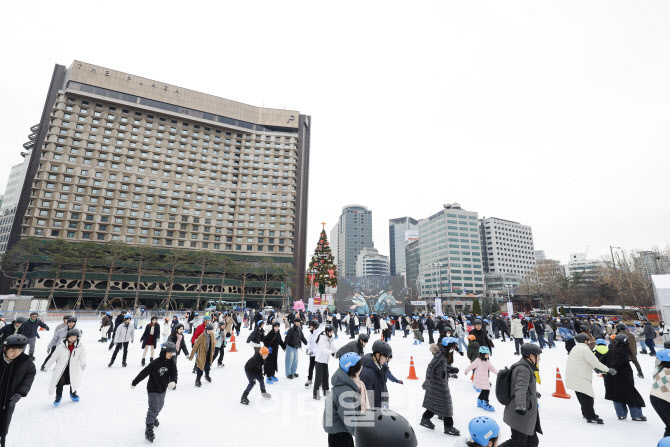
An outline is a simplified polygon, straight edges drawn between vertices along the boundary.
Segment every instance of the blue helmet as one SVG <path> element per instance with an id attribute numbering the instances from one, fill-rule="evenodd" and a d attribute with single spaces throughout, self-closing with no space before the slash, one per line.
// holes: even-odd
<path id="1" fill-rule="evenodd" d="M 443 338 L 442 339 L 442 346 L 446 346 L 445 347 L 452 343 L 457 344 L 458 342 L 459 341 L 455 338 L 451 337 L 445 337 Z"/>
<path id="2" fill-rule="evenodd" d="M 476 417 L 469 422 L 468 430 L 474 442 L 481 446 L 488 446 L 491 439 L 497 438 L 501 429 L 494 419 L 487 417 Z"/>
<path id="3" fill-rule="evenodd" d="M 661 439 L 658 444 L 657 447 L 670 447 L 670 437 L 665 437 Z"/>
<path id="4" fill-rule="evenodd" d="M 124 320 L 126 319 L 130 319 L 132 318 L 131 314 L 127 314 L 124 316 Z"/>
<path id="5" fill-rule="evenodd" d="M 606 347 L 607 343 L 604 339 L 600 339 L 596 340 L 596 345 L 605 345 Z"/>
<path id="6" fill-rule="evenodd" d="M 482 354 L 490 354 L 490 352 L 489 348 L 485 346 L 481 346 L 479 349 L 479 353 Z"/>
<path id="7" fill-rule="evenodd" d="M 472 321 L 468 320 L 467 319 L 466 324 L 470 325 L 472 323 L 470 322 Z"/>
<path id="8" fill-rule="evenodd" d="M 111 312 L 106 312 L 107 317 L 108 316 L 111 316 Z M 0 315 L 2 315 L 1 313 Z"/>
<path id="9" fill-rule="evenodd" d="M 341 369 L 348 373 L 351 366 L 355 366 L 359 362 L 361 358 L 357 353 L 353 352 L 349 352 L 342 355 L 339 360 L 339 364 Z"/>
<path id="10" fill-rule="evenodd" d="M 483 322 L 488 323 L 489 323 L 489 320 L 488 319 L 484 319 Z"/>
<path id="11" fill-rule="evenodd" d="M 662 362 L 670 362 L 670 349 L 664 349 L 656 351 L 656 355 L 657 359 Z"/>

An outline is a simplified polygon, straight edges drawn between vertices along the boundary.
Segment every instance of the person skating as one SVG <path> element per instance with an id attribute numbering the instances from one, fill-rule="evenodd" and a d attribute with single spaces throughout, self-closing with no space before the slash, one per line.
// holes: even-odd
<path id="1" fill-rule="evenodd" d="M 495 411 L 494 407 L 489 404 L 489 397 L 491 386 L 489 379 L 489 373 L 492 372 L 497 375 L 498 371 L 489 360 L 489 349 L 486 347 L 479 347 L 479 357 L 472 362 L 464 371 L 465 375 L 474 369 L 474 380 L 473 386 L 480 391 L 477 404 L 477 407 L 489 411 Z"/>
<path id="2" fill-rule="evenodd" d="M 99 343 L 106 343 L 110 326 L 113 324 L 110 318 L 107 314 L 107 312 L 101 312 L 102 319 L 101 320 L 101 325 L 99 330 L 100 334 Z"/>
<path id="3" fill-rule="evenodd" d="M 324 329 L 319 329 L 319 323 L 313 320 L 309 322 L 310 334 L 306 349 L 307 355 L 310 357 L 310 361 L 308 369 L 308 379 L 306 383 L 305 382 L 305 387 L 308 387 L 312 384 L 313 374 L 315 368 L 316 360 L 315 362 L 316 350 L 316 340 L 318 336 Z"/>
<path id="4" fill-rule="evenodd" d="M 593 370 L 606 371 L 613 376 L 617 371 L 598 361 L 588 344 L 589 340 L 588 334 L 583 332 L 575 336 L 576 344 L 569 355 L 566 367 L 565 380 L 565 387 L 574 390 L 580 404 L 583 417 L 590 423 L 604 424 L 603 420 L 594 412 L 594 393 L 592 385 Z"/>
<path id="5" fill-rule="evenodd" d="M 567 322 L 564 324 L 557 324 L 558 333 L 564 341 L 565 348 L 569 355 L 575 344 L 574 338 L 575 336 L 575 331 L 570 328 L 571 322 Z"/>
<path id="6" fill-rule="evenodd" d="M 264 323 L 262 319 L 255 322 L 255 327 L 247 339 L 246 343 L 251 343 L 252 347 L 254 348 L 254 352 L 258 353 L 265 336 L 264 327 L 263 329 Z"/>
<path id="7" fill-rule="evenodd" d="M 49 332 L 49 327 L 43 321 L 38 318 L 38 314 L 35 310 L 30 313 L 30 318 L 23 323 L 19 329 L 18 333 L 22 334 L 27 337 L 29 348 L 29 355 L 34 362 L 35 358 L 34 355 L 35 349 L 35 345 L 37 338 L 41 338 L 40 337 L 38 332 L 40 327 L 41 328 Z"/>
<path id="8" fill-rule="evenodd" d="M 649 349 L 649 355 L 654 356 L 656 355 L 654 339 L 656 338 L 656 333 L 650 322 L 646 321 L 642 330 L 642 338 L 644 338 L 644 343 Z"/>
<path id="9" fill-rule="evenodd" d="M 126 313 L 122 311 L 117 316 L 114 323 L 114 328 L 110 343 L 108 349 L 111 350 L 114 346 L 114 340 L 116 333 L 117 329 L 123 324 L 125 317 Z"/>
<path id="10" fill-rule="evenodd" d="M 656 356 L 657 360 L 654 370 L 653 379 L 650 394 L 650 402 L 652 406 L 665 425 L 664 437 L 670 437 L 670 389 L 667 385 L 670 381 L 670 349 L 657 350 Z"/>
<path id="11" fill-rule="evenodd" d="M 433 430 L 436 426 L 431 422 L 431 418 L 435 415 L 442 417 L 444 425 L 444 433 L 449 435 L 460 436 L 460 431 L 454 427 L 453 416 L 453 407 L 451 395 L 448 382 L 450 373 L 458 373 L 459 369 L 450 365 L 453 363 L 453 352 L 456 348 L 458 342 L 457 339 L 450 337 L 445 337 L 439 346 L 435 344 L 430 345 L 430 351 L 434 355 L 426 370 L 426 378 L 422 386 L 425 392 L 422 407 L 426 409 L 421 418 L 420 425 Z"/>
<path id="12" fill-rule="evenodd" d="M 78 389 L 81 384 L 81 376 L 80 372 L 83 372 L 86 366 L 86 350 L 80 339 L 80 331 L 74 328 L 67 331 L 66 336 L 63 340 L 58 343 L 54 354 L 45 365 L 45 368 L 49 368 L 55 362 L 55 366 L 49 388 L 49 395 L 56 393 L 54 404 L 56 407 L 60 404 L 64 385 L 70 385 L 70 398 L 75 402 L 79 401 Z"/>
<path id="13" fill-rule="evenodd" d="M 196 361 L 197 375 L 195 383 L 195 387 L 201 387 L 201 378 L 204 371 L 205 379 L 206 381 L 211 383 L 210 370 L 214 353 L 216 341 L 213 335 L 213 327 L 211 324 L 207 324 L 204 331 L 195 342 L 189 358 L 191 361 L 196 354 L 197 356 Z"/>
<path id="14" fill-rule="evenodd" d="M 539 363 L 542 350 L 539 346 L 529 343 L 524 343 L 520 349 L 521 359 L 510 368 L 510 401 L 505 407 L 503 420 L 511 429 L 511 438 L 498 446 L 501 447 L 537 447 L 539 443 L 538 433 L 542 434 L 539 412 L 538 400 L 540 396 L 536 389 L 537 383 L 539 383 Z"/>
<path id="15" fill-rule="evenodd" d="M 211 316 L 207 315 L 203 318 L 203 322 L 199 325 L 198 325 L 194 331 L 192 331 L 191 343 L 192 347 L 193 347 L 196 341 L 200 335 L 204 332 L 207 325 L 212 323 L 211 322 Z"/>
<path id="16" fill-rule="evenodd" d="M 0 381 L 0 422 L 0 446 L 4 447 L 9 428 L 16 405 L 22 397 L 26 397 L 32 386 L 36 373 L 36 369 L 34 363 L 27 354 L 23 352 L 28 342 L 27 338 L 21 334 L 10 334 L 3 341 L 3 357 L 0 361 L 0 378 L 7 378 Z"/>
<path id="17" fill-rule="evenodd" d="M 422 332 L 422 326 L 419 318 L 415 316 L 413 319 L 412 325 L 411 325 L 415 339 L 414 343 L 412 344 L 415 345 L 420 344 L 424 342 L 424 340 Z"/>
<path id="18" fill-rule="evenodd" d="M 353 437 L 356 428 L 354 417 L 367 409 L 362 404 L 367 405 L 365 387 L 359 378 L 362 367 L 361 358 L 357 353 L 349 352 L 341 356 L 339 360 L 339 368 L 334 372 L 332 380 L 333 390 L 327 397 L 323 417 L 323 427 L 328 436 L 328 447 L 353 447 Z"/>
<path id="19" fill-rule="evenodd" d="M 162 343 L 165 343 L 167 340 L 172 331 L 172 326 L 170 322 L 170 319 L 166 317 L 163 322 L 161 326 L 162 327 L 161 332 L 162 339 Z"/>
<path id="20" fill-rule="evenodd" d="M 519 315 L 513 315 L 510 325 L 510 338 L 514 339 L 515 347 L 515 355 L 520 355 L 520 349 L 524 342 L 524 328 L 522 323 L 518 316 Z"/>
<path id="21" fill-rule="evenodd" d="M 281 336 L 280 329 L 280 323 L 275 319 L 270 330 L 264 338 L 263 341 L 264 345 L 269 348 L 269 355 L 266 360 L 265 365 L 266 383 L 272 383 L 280 380 L 276 377 L 276 373 L 278 370 L 278 359 L 279 347 L 286 350 L 286 346 Z"/>
<path id="22" fill-rule="evenodd" d="M 142 343 L 143 352 L 142 357 L 141 365 L 145 367 L 145 358 L 148 350 L 150 349 L 150 362 L 153 361 L 154 354 L 154 350 L 158 345 L 160 338 L 161 329 L 157 322 L 157 316 L 152 316 L 149 324 L 145 326 L 144 332 L 140 339 Z"/>
<path id="23" fill-rule="evenodd" d="M 474 328 L 468 332 L 471 335 L 475 335 L 477 341 L 480 347 L 485 346 L 483 347 L 488 347 L 491 349 L 493 344 L 489 338 L 486 328 L 483 327 L 483 321 L 477 318 L 474 322 Z"/>
<path id="24" fill-rule="evenodd" d="M 330 376 L 329 378 L 328 362 L 331 356 L 335 356 L 335 349 L 333 337 L 334 329 L 332 325 L 326 325 L 324 331 L 318 335 L 315 342 L 316 346 L 315 361 L 315 377 L 313 389 L 313 398 L 317 400 L 321 399 L 318 392 L 321 387 L 324 396 L 328 395 Z"/>
<path id="25" fill-rule="evenodd" d="M 113 342 L 115 343 L 116 347 L 114 351 L 108 367 L 112 366 L 120 349 L 123 348 L 122 367 L 127 367 L 127 356 L 129 343 L 134 343 L 134 326 L 130 324 L 132 318 L 130 314 L 125 314 L 123 322 L 116 330 Z"/>
<path id="26" fill-rule="evenodd" d="M 467 349 L 466 354 L 471 364 L 477 359 L 479 355 L 480 345 L 477 341 L 476 336 L 470 333 L 467 337 L 468 341 L 468 345 Z"/>
<path id="27" fill-rule="evenodd" d="M 185 340 L 184 333 L 184 326 L 181 322 L 175 326 L 175 328 L 171 334 L 168 338 L 168 341 L 174 343 L 176 347 L 175 355 L 172 358 L 176 365 L 179 356 L 182 351 L 186 357 L 190 356 L 187 348 L 187 344 Z"/>
<path id="28" fill-rule="evenodd" d="M 497 445 L 500 428 L 496 421 L 491 418 L 485 417 L 478 417 L 471 420 L 468 426 L 468 431 L 471 437 L 465 438 L 460 438 L 454 445 L 454 447 L 496 447 Z"/>
<path id="29" fill-rule="evenodd" d="M 637 358 L 637 346 L 634 334 L 629 331 L 625 323 L 621 322 L 616 325 L 616 333 L 625 335 L 628 339 L 628 343 L 630 354 L 631 362 L 635 365 L 637 372 L 638 377 L 644 378 L 644 376 L 639 362 Z"/>
<path id="30" fill-rule="evenodd" d="M 215 332 L 215 337 L 216 341 L 215 350 L 212 362 L 214 362 L 218 358 L 217 367 L 224 367 L 223 361 L 226 345 L 227 347 L 226 336 L 226 325 L 225 321 L 218 322 L 218 328 Z"/>
<path id="31" fill-rule="evenodd" d="M 357 353 L 361 358 L 364 354 L 364 349 L 369 341 L 369 336 L 366 334 L 360 334 L 357 340 L 348 343 L 341 347 L 336 353 L 336 358 L 340 358 L 345 354 L 349 352 L 353 352 Z"/>
<path id="32" fill-rule="evenodd" d="M 258 382 L 260 386 L 262 396 L 266 398 L 271 398 L 270 394 L 266 392 L 265 384 L 263 377 L 264 372 L 263 369 L 265 362 L 269 354 L 269 349 L 264 346 L 258 349 L 254 354 L 246 363 L 244 368 L 246 376 L 248 380 L 248 384 L 242 396 L 240 403 L 247 405 L 250 403 L 248 397 L 256 382 Z"/>
<path id="33" fill-rule="evenodd" d="M 373 400 L 370 405 L 371 407 L 384 408 L 388 407 L 388 398 L 384 366 L 392 355 L 392 347 L 386 342 L 378 340 L 373 343 L 371 354 L 367 354 L 362 357 L 362 363 L 363 367 L 360 378 L 365 385 L 368 392 L 373 391 Z"/>
<path id="34" fill-rule="evenodd" d="M 295 318 L 291 326 L 288 330 L 284 341 L 286 353 L 285 356 L 285 370 L 288 379 L 298 378 L 297 370 L 298 364 L 298 353 L 303 344 L 307 346 L 308 342 L 304 336 L 301 325 L 300 319 Z"/>
<path id="35" fill-rule="evenodd" d="M 606 366 L 617 371 L 613 376 L 607 375 L 605 382 L 606 388 L 605 399 L 613 401 L 616 413 L 619 420 L 626 419 L 629 409 L 632 421 L 647 421 L 646 417 L 643 416 L 641 408 L 646 406 L 644 400 L 635 387 L 634 380 L 633 371 L 630 365 L 630 355 L 628 347 L 628 340 L 626 335 L 620 334 L 615 337 L 615 347 L 604 356 Z"/>
<path id="36" fill-rule="evenodd" d="M 67 334 L 69 330 L 74 329 L 77 321 L 77 317 L 69 316 L 65 325 L 59 325 L 54 332 L 54 336 L 47 346 L 48 355 L 40 369 L 42 372 L 46 371 L 46 366 L 47 362 L 55 351 L 59 343 L 66 338 Z M 80 335 L 81 337 L 81 330 Z"/>
<path id="37" fill-rule="evenodd" d="M 150 362 L 136 377 L 131 383 L 131 389 L 133 389 L 148 376 L 147 388 L 148 398 L 148 408 L 145 420 L 145 438 L 151 442 L 155 439 L 154 428 L 160 425 L 157 418 L 164 405 L 167 389 L 175 389 L 178 379 L 178 373 L 176 362 L 171 358 L 175 355 L 176 347 L 174 343 L 168 341 L 162 345 L 158 358 Z"/>

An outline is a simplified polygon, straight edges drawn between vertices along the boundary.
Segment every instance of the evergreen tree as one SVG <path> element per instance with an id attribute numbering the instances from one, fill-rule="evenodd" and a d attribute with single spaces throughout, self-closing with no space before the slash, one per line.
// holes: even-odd
<path id="1" fill-rule="evenodd" d="M 334 258 L 324 229 L 321 233 L 317 246 L 308 267 L 305 279 L 305 284 L 309 287 L 312 283 L 318 288 L 319 294 L 324 295 L 327 286 L 334 287 L 337 285 L 337 268 L 334 264 Z"/>
<path id="2" fill-rule="evenodd" d="M 566 312 L 564 306 L 560 306 L 560 307 L 559 311 L 561 315 L 565 316 L 566 314 Z"/>
<path id="3" fill-rule="evenodd" d="M 557 307 L 555 305 L 552 310 L 552 316 L 554 317 L 558 317 Z"/>
<path id="4" fill-rule="evenodd" d="M 479 300 L 476 298 L 474 298 L 473 301 L 472 309 L 472 313 L 475 315 L 481 315 L 482 313 L 482 311 Z"/>

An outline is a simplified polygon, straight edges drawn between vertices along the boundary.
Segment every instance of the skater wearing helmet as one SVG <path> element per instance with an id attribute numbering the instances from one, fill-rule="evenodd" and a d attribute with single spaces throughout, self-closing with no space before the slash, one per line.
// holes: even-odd
<path id="1" fill-rule="evenodd" d="M 143 366 L 145 366 L 145 359 L 147 351 L 150 347 L 150 362 L 153 361 L 154 353 L 155 348 L 157 347 L 160 339 L 161 329 L 157 322 L 157 316 L 152 316 L 149 324 L 145 328 L 144 332 L 140 339 L 142 343 L 143 352 L 141 364 Z"/>
<path id="2" fill-rule="evenodd" d="M 335 356 L 335 349 L 333 337 L 334 329 L 333 325 L 326 325 L 325 329 L 317 337 L 315 344 L 316 344 L 315 366 L 315 377 L 313 391 L 313 397 L 316 401 L 320 399 L 319 392 L 319 388 L 321 388 L 324 396 L 328 396 L 329 386 L 329 379 L 328 362 L 331 356 Z"/>
<path id="3" fill-rule="evenodd" d="M 123 355 L 122 366 L 126 367 L 127 354 L 128 350 L 129 342 L 134 342 L 134 327 L 130 324 L 131 320 L 131 315 L 127 313 L 124 317 L 123 323 L 118 327 L 114 336 L 114 343 L 117 344 L 108 367 L 112 366 L 120 349 L 123 348 Z"/>
<path id="4" fill-rule="evenodd" d="M 454 447 L 496 447 L 500 430 L 500 428 L 496 421 L 487 417 L 478 417 L 471 420 L 468 426 L 468 430 L 470 437 L 466 438 L 462 438 L 454 444 Z"/>
<path id="5" fill-rule="evenodd" d="M 603 420 L 594 412 L 594 393 L 592 385 L 592 375 L 594 369 L 608 372 L 613 376 L 617 371 L 599 362 L 588 345 L 590 339 L 586 333 L 581 333 L 575 336 L 576 344 L 569 355 L 566 367 L 565 380 L 565 387 L 575 391 L 581 407 L 582 414 L 588 423 L 592 423 L 603 424 Z"/>
<path id="6" fill-rule="evenodd" d="M 480 390 L 477 407 L 489 411 L 496 411 L 489 403 L 489 397 L 491 386 L 489 379 L 489 373 L 492 372 L 497 375 L 498 371 L 491 363 L 489 360 L 489 349 L 486 347 L 480 347 L 479 352 L 479 357 L 472 362 L 464 371 L 465 375 L 474 369 L 474 388 Z"/>
<path id="7" fill-rule="evenodd" d="M 666 386 L 670 381 L 670 349 L 658 350 L 656 355 L 657 359 L 656 365 L 654 369 L 653 379 L 650 396 L 650 401 L 654 409 L 665 425 L 664 437 L 670 437 L 670 389 Z"/>
<path id="8" fill-rule="evenodd" d="M 493 343 L 490 340 L 486 328 L 483 327 L 483 321 L 477 318 L 474 322 L 474 328 L 468 334 L 476 336 L 476 340 L 480 347 L 487 347 L 492 348 Z"/>
<path id="9" fill-rule="evenodd" d="M 468 342 L 467 352 L 467 356 L 471 363 L 475 361 L 478 358 L 480 346 L 476 339 L 476 335 L 471 334 L 467 336 Z"/>
<path id="10" fill-rule="evenodd" d="M 328 435 L 328 447 L 348 447 L 353 446 L 353 436 L 355 432 L 354 418 L 366 409 L 361 405 L 367 405 L 365 387 L 360 381 L 359 377 L 361 370 L 361 358 L 357 353 L 349 352 L 342 355 L 339 360 L 339 368 L 334 372 L 332 380 L 333 388 L 332 392 L 326 399 L 323 417 L 323 427 Z"/>
<path id="11" fill-rule="evenodd" d="M 166 389 L 175 389 L 178 378 L 178 372 L 176 363 L 172 358 L 175 354 L 176 348 L 175 344 L 171 342 L 167 342 L 162 345 L 159 356 L 148 364 L 136 377 L 131 384 L 131 389 L 133 389 L 142 381 L 148 377 L 147 387 L 148 399 L 148 408 L 145 420 L 145 438 L 151 442 L 155 439 L 153 428 L 160 425 L 157 418 L 165 403 Z"/>
<path id="12" fill-rule="evenodd" d="M 217 360 L 217 356 L 218 358 L 217 367 L 221 367 L 225 366 L 223 363 L 224 353 L 225 355 L 225 349 L 227 345 L 226 338 L 226 331 L 225 327 L 226 325 L 225 321 L 220 321 L 218 324 L 218 330 L 215 331 L 215 336 L 216 342 L 214 356 L 212 361 Z"/>
<path id="13" fill-rule="evenodd" d="M 373 408 L 363 414 L 359 419 L 368 423 L 358 424 L 356 428 L 354 437 L 356 447 L 375 447 L 379 446 L 394 447 L 416 447 L 418 443 L 414 430 L 405 418 L 396 412 L 387 409 Z"/>
<path id="14" fill-rule="evenodd" d="M 453 354 L 458 342 L 457 339 L 450 337 L 444 337 L 440 346 L 433 344 L 430 348 L 433 358 L 426 369 L 426 378 L 422 386 L 425 391 L 425 393 L 422 405 L 426 410 L 423 414 L 421 420 L 420 425 L 433 430 L 435 426 L 430 419 L 436 414 L 443 418 L 444 426 L 444 433 L 449 435 L 460 436 L 460 431 L 453 426 L 453 406 L 448 381 L 450 373 L 458 373 L 459 369 L 450 365 L 453 363 Z"/>
<path id="15" fill-rule="evenodd" d="M 0 377 L 7 377 L 7 380 L 0 380 L 0 422 L 0 445 L 4 446 L 15 407 L 21 398 L 26 397 L 31 388 L 36 372 L 35 365 L 28 355 L 22 352 L 28 343 L 27 339 L 24 335 L 18 334 L 13 334 L 6 337 L 3 342 L 3 357 L 0 361 Z"/>
<path id="16" fill-rule="evenodd" d="M 18 332 L 25 335 L 28 340 L 29 349 L 29 353 L 31 360 L 35 360 L 34 354 L 35 348 L 36 339 L 40 337 L 38 332 L 40 328 L 49 331 L 49 327 L 42 320 L 38 318 L 38 314 L 36 311 L 32 311 L 28 320 L 27 319 Z"/>
<path id="17" fill-rule="evenodd" d="M 361 358 L 364 354 L 364 349 L 369 341 L 369 336 L 366 334 L 360 334 L 357 340 L 348 343 L 341 347 L 336 353 L 336 357 L 339 358 L 345 354 L 351 352 L 357 353 Z"/>
<path id="18" fill-rule="evenodd" d="M 81 343 L 79 330 L 74 328 L 67 331 L 65 338 L 59 342 L 53 355 L 44 367 L 49 368 L 52 364 L 56 364 L 49 387 L 48 394 L 51 395 L 56 392 L 54 406 L 58 406 L 62 399 L 62 393 L 64 385 L 70 385 L 70 397 L 75 402 L 80 401 L 77 392 L 81 383 L 80 371 L 84 371 L 86 364 L 86 353 L 85 346 Z"/>
<path id="19" fill-rule="evenodd" d="M 255 385 L 256 381 L 259 383 L 262 396 L 266 398 L 271 398 L 270 394 L 266 392 L 265 384 L 263 380 L 263 366 L 269 354 L 269 350 L 267 347 L 263 346 L 247 361 L 244 368 L 246 376 L 249 382 L 242 396 L 241 400 L 241 404 L 248 405 L 250 402 L 248 398 L 250 392 Z"/>
<path id="20" fill-rule="evenodd" d="M 201 387 L 201 378 L 204 372 L 206 382 L 212 382 L 210 375 L 210 369 L 213 359 L 213 354 L 215 350 L 216 341 L 213 332 L 213 327 L 210 323 L 206 324 L 204 332 L 198 337 L 193 346 L 189 358 L 191 361 L 196 354 L 196 375 L 195 387 Z"/>
<path id="21" fill-rule="evenodd" d="M 25 317 L 17 317 L 12 323 L 5 326 L 0 330 L 0 340 L 4 345 L 4 340 L 8 337 L 15 334 L 20 334 L 20 328 L 26 321 Z"/>
<path id="22" fill-rule="evenodd" d="M 265 337 L 263 341 L 265 346 L 269 348 L 269 355 L 265 363 L 266 382 L 270 384 L 279 380 L 276 376 L 276 372 L 278 371 L 278 352 L 279 347 L 285 350 L 286 346 L 281 336 L 280 329 L 280 323 L 276 318 L 272 324 L 272 328 Z"/>
<path id="23" fill-rule="evenodd" d="M 309 322 L 309 326 L 310 334 L 306 349 L 306 353 L 310 358 L 310 362 L 308 368 L 308 376 L 306 384 L 305 382 L 305 387 L 309 387 L 312 383 L 313 375 L 315 366 L 316 346 L 316 339 L 322 330 L 319 329 L 319 323 L 313 320 Z"/>
<path id="24" fill-rule="evenodd" d="M 373 401 L 370 406 L 377 408 L 388 407 L 388 397 L 386 385 L 386 372 L 384 366 L 392 355 L 392 347 L 386 342 L 378 340 L 373 343 L 371 354 L 367 354 L 362 357 L 362 370 L 360 376 L 361 381 L 364 383 L 368 392 L 373 391 Z"/>
<path id="25" fill-rule="evenodd" d="M 66 338 L 68 331 L 74 328 L 77 321 L 77 317 L 68 316 L 67 321 L 65 325 L 59 325 L 54 332 L 54 335 L 47 348 L 49 354 L 40 369 L 42 372 L 46 371 L 46 364 L 47 362 L 55 351 L 59 343 Z M 81 330 L 80 335 L 81 337 Z"/>

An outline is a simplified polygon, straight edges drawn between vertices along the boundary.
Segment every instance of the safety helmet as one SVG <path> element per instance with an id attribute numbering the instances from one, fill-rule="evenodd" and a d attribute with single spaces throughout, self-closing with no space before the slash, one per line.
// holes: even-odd
<path id="1" fill-rule="evenodd" d="M 176 352 L 176 347 L 175 343 L 168 341 L 164 343 L 163 342 L 161 349 L 162 351 L 169 352 Z"/>
<path id="2" fill-rule="evenodd" d="M 471 334 L 467 336 L 467 339 L 470 340 L 475 340 L 476 338 L 476 336 L 472 334 Z"/>
<path id="3" fill-rule="evenodd" d="M 499 426 L 494 419 L 487 417 L 476 417 L 469 422 L 468 429 L 473 441 L 479 445 L 485 447 L 489 445 L 490 440 L 498 437 L 500 430 Z"/>
<path id="4" fill-rule="evenodd" d="M 607 342 L 603 339 L 600 339 L 596 340 L 596 345 L 607 345 Z"/>
<path id="5" fill-rule="evenodd" d="M 661 439 L 658 444 L 657 447 L 670 447 L 670 437 L 665 437 Z"/>
<path id="6" fill-rule="evenodd" d="M 399 414 L 390 410 L 377 408 L 373 408 L 366 411 L 359 419 L 372 422 L 370 423 L 360 424 L 356 427 L 354 437 L 356 447 L 390 446 L 397 447 L 415 447 L 419 444 L 413 429 L 407 420 Z"/>
<path id="7" fill-rule="evenodd" d="M 523 343 L 520 348 L 521 353 L 522 357 L 528 357 L 531 355 L 537 355 L 542 353 L 542 349 L 537 345 L 530 343 Z"/>
<path id="8" fill-rule="evenodd" d="M 665 349 L 661 350 L 656 351 L 656 357 L 659 361 L 664 362 L 670 362 L 670 349 Z"/>
<path id="9" fill-rule="evenodd" d="M 479 353 L 482 354 L 490 354 L 490 349 L 488 347 L 482 346 L 479 349 Z"/>
<path id="10" fill-rule="evenodd" d="M 28 342 L 27 338 L 24 335 L 20 334 L 14 334 L 7 337 L 4 342 L 4 346 L 10 347 L 13 346 L 25 346 Z"/>
<path id="11" fill-rule="evenodd" d="M 588 335 L 581 333 L 579 334 L 577 334 L 574 338 L 577 343 L 583 343 L 589 340 L 589 339 Z"/>
<path id="12" fill-rule="evenodd" d="M 362 333 L 361 335 L 360 333 L 358 339 L 367 343 L 369 340 L 369 335 L 365 333 Z"/>
<path id="13" fill-rule="evenodd" d="M 378 340 L 373 343 L 372 349 L 372 353 L 374 354 L 379 353 L 388 357 L 392 355 L 392 349 L 390 345 L 386 342 L 381 340 Z"/>
<path id="14" fill-rule="evenodd" d="M 205 330 L 213 330 L 214 328 L 215 327 L 211 324 L 207 324 L 205 327 Z"/>
<path id="15" fill-rule="evenodd" d="M 71 336 L 75 336 L 79 337 L 80 335 L 80 331 L 77 329 L 73 328 L 73 329 L 68 330 L 66 334 L 66 338 L 68 338 Z"/>
<path id="16" fill-rule="evenodd" d="M 361 359 L 360 355 L 354 352 L 349 352 L 342 355 L 339 360 L 339 365 L 341 369 L 348 373 L 350 368 L 351 367 L 356 365 Z"/>
<path id="17" fill-rule="evenodd" d="M 628 337 L 624 334 L 620 334 L 616 336 L 615 341 L 616 343 L 621 344 L 628 344 Z"/>
<path id="18" fill-rule="evenodd" d="M 270 352 L 268 348 L 264 346 L 259 349 L 260 356 L 261 355 L 269 355 Z"/>
<path id="19" fill-rule="evenodd" d="M 72 322 L 76 323 L 78 320 L 76 316 L 70 316 L 67 321 L 68 323 Z"/>
<path id="20" fill-rule="evenodd" d="M 124 316 L 124 320 L 129 319 L 130 319 L 133 317 L 129 314 L 127 314 Z"/>

